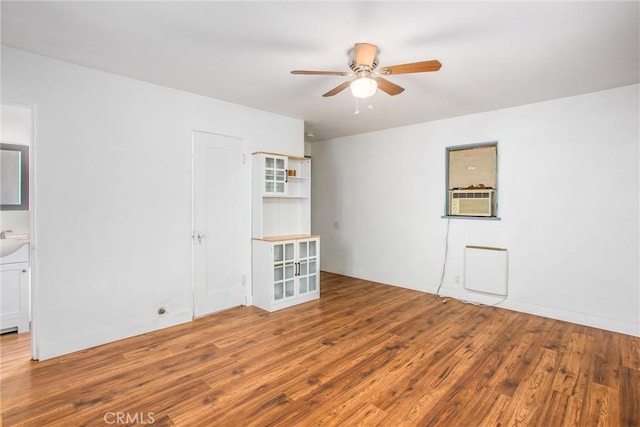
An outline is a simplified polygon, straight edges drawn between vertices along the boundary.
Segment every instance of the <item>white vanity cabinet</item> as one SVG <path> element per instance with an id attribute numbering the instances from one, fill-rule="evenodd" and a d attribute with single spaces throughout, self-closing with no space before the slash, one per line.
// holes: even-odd
<path id="1" fill-rule="evenodd" d="M 300 235 L 298 236 L 282 236 L 253 240 L 253 285 L 254 289 L 253 304 L 268 311 L 274 311 L 319 298 L 319 267 L 320 241 L 319 236 Z"/>
<path id="2" fill-rule="evenodd" d="M 17 330 L 20 333 L 29 331 L 29 244 L 26 244 L 14 253 L 8 256 L 0 258 L 0 293 L 1 297 L 0 304 L 0 331 L 4 333 Z"/>

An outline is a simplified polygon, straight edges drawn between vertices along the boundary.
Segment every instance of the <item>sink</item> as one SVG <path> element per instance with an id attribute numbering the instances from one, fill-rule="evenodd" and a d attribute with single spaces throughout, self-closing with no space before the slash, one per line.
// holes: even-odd
<path id="1" fill-rule="evenodd" d="M 28 236 L 22 235 L 9 235 L 4 239 L 0 239 L 0 257 L 4 257 L 13 253 L 29 242 Z"/>

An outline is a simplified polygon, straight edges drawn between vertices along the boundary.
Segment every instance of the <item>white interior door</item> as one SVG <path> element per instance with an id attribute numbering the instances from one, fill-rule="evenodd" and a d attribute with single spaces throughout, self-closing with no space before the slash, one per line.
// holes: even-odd
<path id="1" fill-rule="evenodd" d="M 232 137 L 196 131 L 193 138 L 194 146 L 194 315 L 199 316 L 241 305 L 244 301 L 243 275 L 240 254 L 242 246 L 242 202 L 241 195 L 247 193 L 240 188 L 243 166 L 243 140 Z"/>

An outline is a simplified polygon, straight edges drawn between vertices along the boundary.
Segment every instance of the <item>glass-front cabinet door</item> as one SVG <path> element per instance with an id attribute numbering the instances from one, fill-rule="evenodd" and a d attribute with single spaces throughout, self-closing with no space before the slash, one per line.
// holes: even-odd
<path id="1" fill-rule="evenodd" d="M 274 267 L 273 299 L 277 301 L 285 298 L 294 296 L 296 264 L 295 265 L 294 242 L 286 242 L 273 245 Z"/>
<path id="2" fill-rule="evenodd" d="M 318 239 L 290 241 L 279 243 L 274 243 L 273 248 L 273 301 L 280 301 L 307 294 L 307 293 L 317 291 L 319 278 L 318 275 Z"/>
<path id="3" fill-rule="evenodd" d="M 283 246 L 285 246 L 285 284 L 284 290 L 285 294 L 285 298 L 293 297 L 295 293 L 295 264 L 294 243 L 287 243 Z"/>
<path id="4" fill-rule="evenodd" d="M 317 283 L 318 279 L 317 274 L 317 239 L 307 240 L 298 241 L 298 293 L 303 294 L 317 290 Z"/>
<path id="5" fill-rule="evenodd" d="M 287 174 L 287 164 L 288 160 L 286 157 L 269 155 L 264 155 L 264 193 L 274 195 L 282 195 L 286 194 Z"/>
<path id="6" fill-rule="evenodd" d="M 310 292 L 317 290 L 317 285 L 319 281 L 318 272 L 319 265 L 317 265 L 318 261 L 318 257 L 317 252 L 318 248 L 319 240 L 316 239 L 309 242 L 309 257 L 308 280 L 309 285 L 308 288 Z"/>

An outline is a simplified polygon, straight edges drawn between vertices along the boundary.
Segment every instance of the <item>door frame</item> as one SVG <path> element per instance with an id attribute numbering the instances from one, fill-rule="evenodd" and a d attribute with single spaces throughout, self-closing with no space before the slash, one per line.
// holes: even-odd
<path id="1" fill-rule="evenodd" d="M 39 327 L 37 304 L 38 300 L 38 262 L 37 241 L 38 237 L 37 228 L 37 178 L 36 180 L 37 138 L 36 126 L 37 118 L 37 109 L 36 105 L 30 105 L 30 122 L 29 190 L 30 233 L 30 263 L 29 267 L 30 273 L 29 281 L 30 291 L 30 322 L 31 344 L 31 358 L 34 360 L 39 360 L 39 354 L 38 325 Z"/>
<path id="2" fill-rule="evenodd" d="M 196 196 L 195 192 L 196 178 L 196 133 L 203 133 L 218 136 L 237 139 L 241 142 L 242 164 L 242 172 L 239 178 L 239 187 L 246 190 L 246 195 L 242 195 L 242 214 L 239 220 L 241 225 L 241 236 L 242 242 L 239 249 L 240 263 L 243 276 L 244 295 L 244 306 L 252 305 L 252 277 L 251 226 L 251 161 L 248 151 L 247 137 L 242 136 L 194 128 L 191 132 L 191 234 L 192 241 L 191 250 L 191 280 L 192 302 L 192 318 L 202 317 L 209 314 L 196 316 L 196 245 L 196 226 L 195 222 L 196 214 Z"/>

